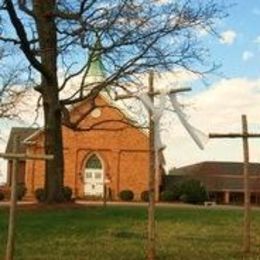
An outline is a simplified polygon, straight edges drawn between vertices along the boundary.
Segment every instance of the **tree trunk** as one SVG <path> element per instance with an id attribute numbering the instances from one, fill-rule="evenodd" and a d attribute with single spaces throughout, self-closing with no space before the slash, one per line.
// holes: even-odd
<path id="1" fill-rule="evenodd" d="M 45 187 L 47 198 L 47 202 L 51 203 L 54 202 L 61 202 L 63 199 L 62 195 L 63 179 L 64 162 L 63 157 L 63 145 L 62 136 L 61 117 L 61 113 L 59 108 L 57 100 L 54 99 L 49 102 L 44 102 L 45 124 L 45 154 L 54 154 L 54 160 L 46 161 L 45 178 Z"/>
<path id="2" fill-rule="evenodd" d="M 39 39 L 39 45 L 41 62 L 48 72 L 49 76 L 48 78 L 42 76 L 40 89 L 43 99 L 45 126 L 45 154 L 54 154 L 54 160 L 46 161 L 45 178 L 45 186 L 47 198 L 47 202 L 51 203 L 62 201 L 63 174 L 64 168 L 62 133 L 61 110 L 59 100 L 59 89 L 57 75 L 57 38 L 55 18 L 53 14 L 56 4 L 56 0 L 34 0 L 33 5 L 34 11 L 37 18 L 36 23 Z"/>

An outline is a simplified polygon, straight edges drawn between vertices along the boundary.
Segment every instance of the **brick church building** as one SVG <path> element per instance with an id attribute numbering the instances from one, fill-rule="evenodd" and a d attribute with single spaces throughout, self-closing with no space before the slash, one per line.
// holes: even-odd
<path id="1" fill-rule="evenodd" d="M 142 192 L 148 189 L 149 156 L 148 147 L 148 135 L 142 130 L 131 125 L 129 119 L 125 113 L 117 107 L 115 107 L 105 95 L 100 94 L 95 101 L 97 106 L 81 123 L 81 127 L 85 129 L 84 131 L 75 131 L 63 126 L 64 158 L 65 163 L 64 180 L 64 185 L 72 188 L 75 197 L 94 196 L 103 196 L 104 186 L 105 182 L 109 189 L 112 199 L 117 199 L 120 191 L 128 189 L 133 191 L 135 195 L 135 199 L 139 199 Z M 40 129 L 22 128 L 12 128 L 6 150 L 6 152 L 12 152 L 12 143 L 15 136 L 20 136 L 20 143 L 19 152 L 25 152 L 31 154 L 42 154 L 44 151 L 44 131 Z M 28 160 L 20 162 L 20 173 L 18 179 L 19 183 L 24 183 L 27 189 L 27 196 L 33 196 L 36 189 L 44 186 L 44 172 L 45 162 Z M 88 104 L 83 102 L 75 107 L 71 110 L 71 117 L 77 119 L 88 108 Z M 11 161 L 8 164 L 8 181 L 10 184 Z"/>
<path id="2" fill-rule="evenodd" d="M 120 191 L 128 189 L 133 191 L 135 196 L 134 199 L 139 199 L 142 192 L 148 190 L 149 154 L 149 145 L 148 134 L 132 125 L 130 117 L 110 99 L 106 93 L 100 93 L 95 100 L 95 109 L 90 113 L 81 121 L 80 126 L 85 131 L 74 131 L 70 128 L 63 126 L 64 166 L 64 185 L 72 188 L 74 197 L 95 196 L 103 196 L 104 188 L 104 184 L 108 188 L 112 199 L 117 199 Z M 42 154 L 44 151 L 44 131 L 40 129 L 20 128 L 12 128 L 6 150 L 6 152 L 12 152 L 12 146 L 13 140 L 16 135 L 20 136 L 21 143 L 18 152 L 24 152 L 32 154 Z M 24 183 L 27 189 L 27 195 L 32 196 L 36 189 L 44 186 L 44 173 L 45 161 L 20 161 L 20 167 L 19 182 Z M 101 55 L 94 53 L 87 78 L 90 83 L 96 82 L 100 82 L 104 79 L 105 74 L 101 59 Z M 70 116 L 72 120 L 77 121 L 89 108 L 89 104 L 85 102 L 81 102 L 74 107 L 70 108 Z M 8 164 L 8 181 L 10 185 L 11 165 L 11 160 Z"/>

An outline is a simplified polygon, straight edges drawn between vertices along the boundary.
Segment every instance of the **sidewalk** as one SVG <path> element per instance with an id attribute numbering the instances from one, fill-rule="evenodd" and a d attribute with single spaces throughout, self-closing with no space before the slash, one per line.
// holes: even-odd
<path id="1" fill-rule="evenodd" d="M 16 203 L 20 206 L 21 205 L 32 205 L 37 204 L 37 201 L 19 201 Z M 9 207 L 10 203 L 9 201 L 0 201 L 0 207 Z"/>
<path id="2" fill-rule="evenodd" d="M 183 208 L 204 209 L 221 209 L 225 210 L 234 209 L 243 210 L 244 206 L 228 205 L 214 205 L 210 206 L 198 205 L 189 204 L 181 203 L 176 203 L 158 202 L 157 204 L 156 202 L 156 207 L 175 208 Z M 149 203 L 145 202 L 134 202 L 114 201 L 108 201 L 106 202 L 107 206 L 124 206 L 143 207 L 147 207 Z M 102 201 L 92 201 L 76 200 L 75 203 L 78 204 L 88 206 L 103 206 L 104 202 Z M 250 207 L 254 210 L 260 210 L 260 207 Z"/>

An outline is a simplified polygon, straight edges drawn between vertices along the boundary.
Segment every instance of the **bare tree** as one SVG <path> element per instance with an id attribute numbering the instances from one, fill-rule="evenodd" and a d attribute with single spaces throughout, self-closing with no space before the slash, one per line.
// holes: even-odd
<path id="1" fill-rule="evenodd" d="M 62 119 L 68 114 L 66 107 L 81 101 L 85 100 L 94 105 L 95 98 L 101 90 L 105 89 L 112 85 L 124 89 L 128 82 L 133 82 L 136 76 L 150 69 L 156 69 L 160 71 L 176 68 L 184 68 L 197 73 L 203 73 L 203 62 L 208 51 L 199 44 L 198 31 L 202 29 L 214 33 L 213 27 L 215 20 L 224 17 L 222 5 L 217 0 L 199 1 L 186 0 L 182 1 L 136 0 L 40 0 L 1 0 L 1 9 L 2 15 L 5 19 L 2 33 L 0 38 L 4 44 L 13 44 L 19 48 L 29 66 L 33 69 L 32 78 L 38 84 L 34 89 L 41 94 L 43 102 L 45 131 L 45 153 L 54 154 L 55 160 L 47 162 L 46 171 L 45 186 L 47 193 L 47 201 L 52 202 L 59 201 L 61 197 L 61 189 L 63 185 L 63 168 Z M 88 77 L 92 63 L 96 61 L 102 55 L 105 77 L 100 80 L 88 82 Z M 72 93 L 64 98 L 60 98 L 75 77 L 80 79 L 77 86 Z M 10 32 L 4 28 L 13 28 L 16 33 Z"/>
<path id="2" fill-rule="evenodd" d="M 11 120 L 15 119 L 19 119 L 19 105 L 22 102 L 28 88 L 24 85 L 20 86 L 18 84 L 22 82 L 21 77 L 22 72 L 23 73 L 21 68 L 17 68 L 13 69 L 8 67 L 6 63 L 6 58 L 9 57 L 9 54 L 0 49 L 0 118 L 3 119 Z"/>

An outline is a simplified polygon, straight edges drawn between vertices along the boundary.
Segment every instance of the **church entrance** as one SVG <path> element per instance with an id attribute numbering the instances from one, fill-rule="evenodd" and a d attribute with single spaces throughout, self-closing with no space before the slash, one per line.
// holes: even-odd
<path id="1" fill-rule="evenodd" d="M 101 161 L 96 154 L 92 154 L 89 158 L 86 163 L 84 171 L 84 194 L 87 196 L 94 196 L 103 197 L 104 187 L 104 171 L 103 166 Z"/>

